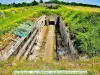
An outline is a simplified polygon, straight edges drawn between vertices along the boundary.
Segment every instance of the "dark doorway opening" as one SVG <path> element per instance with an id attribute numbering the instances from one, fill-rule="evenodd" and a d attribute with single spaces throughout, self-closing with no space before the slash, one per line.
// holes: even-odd
<path id="1" fill-rule="evenodd" d="M 53 21 L 49 21 L 49 25 L 55 25 L 55 22 Z"/>

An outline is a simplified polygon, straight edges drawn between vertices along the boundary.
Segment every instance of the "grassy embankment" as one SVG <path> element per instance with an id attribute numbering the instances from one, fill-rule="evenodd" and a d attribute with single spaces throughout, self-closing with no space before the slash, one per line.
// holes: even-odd
<path id="1" fill-rule="evenodd" d="M 72 7 L 66 7 L 68 6 L 64 7 L 63 7 L 59 9 L 59 11 L 61 14 L 66 23 L 67 25 L 68 23 L 68 28 L 69 26 L 68 30 L 71 34 L 71 36 L 73 40 L 73 42 L 76 46 L 76 47 L 80 53 L 82 52 L 87 54 L 88 55 L 90 56 L 88 57 L 99 56 L 100 56 L 100 8 L 91 8 L 87 7 L 88 8 L 84 7 L 74 7 L 76 8 Z M 96 10 L 98 9 L 98 11 Z"/>
<path id="2" fill-rule="evenodd" d="M 27 7 L 13 8 L 2 10 L 0 10 L 0 14 L 2 12 L 4 12 L 5 16 L 5 18 L 4 18 L 0 16 L 0 43 L 2 46 L 3 47 L 4 47 L 9 43 L 10 39 L 12 36 L 11 32 L 13 32 L 13 30 L 19 26 L 19 22 L 20 23 L 27 20 L 34 18 L 36 18 L 42 15 L 41 12 L 42 11 L 45 9 L 44 7 L 34 6 L 30 7 Z M 11 37 L 9 39 L 6 37 Z M 10 31 L 10 34 L 5 34 L 8 33 L 9 33 Z M 13 11 L 15 12 L 12 12 Z"/>
<path id="3" fill-rule="evenodd" d="M 96 11 L 96 12 L 94 11 L 98 8 L 93 8 L 95 10 L 92 10 L 92 8 L 87 8 L 89 10 L 85 11 L 78 9 L 79 10 L 75 10 L 79 7 L 74 8 L 72 7 L 74 9 L 70 9 L 70 7 L 61 7 L 57 10 L 53 10 L 53 11 L 52 13 L 49 9 L 47 12 L 47 9 L 42 11 L 42 14 L 49 14 L 56 13 L 60 13 L 65 21 L 68 25 L 68 30 L 71 34 L 71 37 L 75 37 L 73 39 L 73 43 L 78 46 L 76 46 L 79 52 L 81 52 L 85 53 L 91 57 L 93 58 L 81 60 L 76 60 L 75 62 L 65 61 L 60 62 L 57 64 L 54 62 L 50 64 L 44 63 L 44 62 L 40 60 L 35 63 L 32 62 L 34 61 L 28 62 L 26 61 L 21 63 L 21 62 L 12 63 L 15 65 L 11 65 L 11 60 L 8 60 L 10 61 L 4 63 L 0 63 L 0 68 L 1 74 L 6 74 L 10 75 L 12 74 L 14 70 L 39 70 L 37 69 L 42 70 L 57 70 L 55 69 L 62 70 L 86 70 L 90 73 L 87 75 L 99 75 L 100 69 L 100 57 L 94 57 L 92 56 L 99 56 L 100 52 L 100 25 L 99 27 L 100 21 L 100 13 Z M 92 12 L 88 11 L 90 10 L 94 12 Z M 80 7 L 83 8 L 85 10 L 84 7 Z"/>
<path id="4" fill-rule="evenodd" d="M 12 73 L 16 70 L 87 70 L 88 72 L 88 74 L 86 75 L 99 75 L 100 73 L 100 60 L 99 62 L 100 58 L 96 57 L 93 58 L 88 60 L 78 60 L 74 62 L 70 61 L 65 60 L 67 61 L 55 62 L 54 62 L 47 64 L 49 63 L 46 63 L 40 59 L 41 60 L 37 60 L 37 62 L 31 61 L 15 62 L 12 63 L 11 60 L 8 61 L 4 63 L 0 63 L 0 74 L 7 75 L 5 74 L 9 75 L 14 74 Z"/>
<path id="5" fill-rule="evenodd" d="M 36 17 L 40 16 L 39 12 L 44 9 L 46 8 L 35 6 L 31 7 L 27 7 L 26 9 L 24 8 L 25 7 L 19 8 L 12 9 L 14 8 L 4 10 L 0 10 L 0 12 L 4 11 L 5 15 L 5 18 L 0 17 L 0 35 L 1 35 L 8 32 L 9 31 L 10 31 L 17 26 L 18 26 L 18 23 L 23 21 L 24 20 L 29 19 L 29 17 L 34 16 L 32 17 Z M 15 12 L 15 14 L 12 14 L 12 10 L 16 11 Z"/>

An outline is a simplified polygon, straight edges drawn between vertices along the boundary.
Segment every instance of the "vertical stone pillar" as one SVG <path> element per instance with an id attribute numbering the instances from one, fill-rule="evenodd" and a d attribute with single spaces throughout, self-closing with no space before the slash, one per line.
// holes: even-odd
<path id="1" fill-rule="evenodd" d="M 45 23 L 47 25 L 49 25 L 49 16 L 46 16 Z"/>

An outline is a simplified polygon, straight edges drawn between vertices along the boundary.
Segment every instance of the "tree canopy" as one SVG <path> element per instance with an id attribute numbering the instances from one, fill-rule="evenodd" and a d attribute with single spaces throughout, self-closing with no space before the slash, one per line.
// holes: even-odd
<path id="1" fill-rule="evenodd" d="M 43 3 L 43 0 L 40 0 L 40 3 Z"/>
<path id="2" fill-rule="evenodd" d="M 54 2 L 55 3 L 59 2 L 59 0 L 49 0 L 50 2 Z"/>

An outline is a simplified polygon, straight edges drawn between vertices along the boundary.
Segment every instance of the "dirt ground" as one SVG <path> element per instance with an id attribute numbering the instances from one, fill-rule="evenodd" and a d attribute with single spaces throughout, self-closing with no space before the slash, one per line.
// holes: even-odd
<path id="1" fill-rule="evenodd" d="M 54 25 L 49 25 L 49 29 L 47 37 L 46 41 L 47 40 L 46 42 L 44 56 L 44 60 L 48 62 L 52 62 L 53 58 L 54 46 L 54 38 L 55 34 L 54 31 L 55 33 L 54 29 Z"/>

